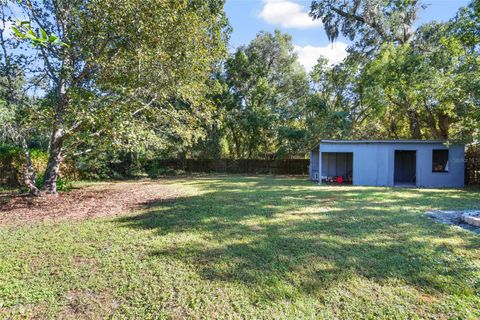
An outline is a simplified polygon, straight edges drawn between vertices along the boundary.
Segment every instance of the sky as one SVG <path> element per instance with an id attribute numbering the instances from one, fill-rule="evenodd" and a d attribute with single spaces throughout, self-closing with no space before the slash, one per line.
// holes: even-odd
<path id="1" fill-rule="evenodd" d="M 233 51 L 240 45 L 248 44 L 262 30 L 272 32 L 277 29 L 290 34 L 300 62 L 310 72 L 320 55 L 325 56 L 332 64 L 340 62 L 346 55 L 346 49 L 350 41 L 340 36 L 334 44 L 329 43 L 323 27 L 320 21 L 313 21 L 308 15 L 311 0 L 227 0 L 224 7 L 233 30 L 228 50 Z M 428 6 L 421 11 L 416 26 L 431 21 L 446 21 L 455 16 L 459 8 L 468 4 L 470 0 L 426 0 L 422 2 Z"/>

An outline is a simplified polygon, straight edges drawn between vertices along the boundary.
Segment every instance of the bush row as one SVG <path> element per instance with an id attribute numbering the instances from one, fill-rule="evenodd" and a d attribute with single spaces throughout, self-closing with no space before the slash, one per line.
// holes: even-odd
<path id="1" fill-rule="evenodd" d="M 23 181 L 23 173 L 25 169 L 25 159 L 24 154 L 20 147 L 4 144 L 0 146 L 0 189 L 15 188 L 22 187 Z M 44 179 L 43 174 L 47 164 L 48 158 L 47 152 L 39 149 L 30 149 L 30 156 L 36 175 L 36 183 L 39 188 L 43 187 Z M 67 189 L 69 186 L 69 181 L 73 180 L 72 173 L 75 170 L 71 163 L 66 162 L 62 166 L 61 170 L 62 174 L 57 181 L 57 189 L 61 191 Z"/>

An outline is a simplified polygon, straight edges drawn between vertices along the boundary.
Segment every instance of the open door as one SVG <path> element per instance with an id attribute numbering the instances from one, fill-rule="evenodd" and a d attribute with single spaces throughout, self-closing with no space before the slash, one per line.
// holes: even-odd
<path id="1" fill-rule="evenodd" d="M 353 179 L 353 152 L 322 152 L 322 178 L 328 182 L 337 182 L 341 181 L 341 183 L 352 183 Z"/>
<path id="2" fill-rule="evenodd" d="M 394 185 L 407 185 L 416 186 L 416 151 L 404 150 L 395 150 L 394 176 Z"/>

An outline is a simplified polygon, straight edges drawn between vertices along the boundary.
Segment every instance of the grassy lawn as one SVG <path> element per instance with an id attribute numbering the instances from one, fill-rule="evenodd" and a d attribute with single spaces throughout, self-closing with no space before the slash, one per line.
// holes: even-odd
<path id="1" fill-rule="evenodd" d="M 150 203 L 135 213 L 121 217 L 72 222 L 45 222 L 32 225 L 0 227 L 0 318 L 105 318 L 308 318 L 397 318 L 480 319 L 480 236 L 459 228 L 435 223 L 422 214 L 429 209 L 480 209 L 480 190 L 431 190 L 319 186 L 303 179 L 288 178 L 231 176 L 188 179 L 157 180 L 161 184 L 168 184 L 184 193 L 184 197 L 172 202 Z"/>

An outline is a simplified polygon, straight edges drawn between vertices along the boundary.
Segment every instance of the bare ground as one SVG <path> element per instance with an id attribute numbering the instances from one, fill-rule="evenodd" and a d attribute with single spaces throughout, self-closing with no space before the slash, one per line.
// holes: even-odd
<path id="1" fill-rule="evenodd" d="M 124 214 L 151 204 L 163 201 L 173 201 L 182 195 L 174 186 L 151 181 L 130 181 L 126 182 L 115 182 L 99 183 L 55 195 L 45 195 L 41 197 L 33 197 L 26 194 L 0 194 L 0 225 L 12 224 L 17 225 L 48 220 L 58 221 L 65 220 L 79 220 L 97 217 L 115 216 L 120 214 Z"/>

